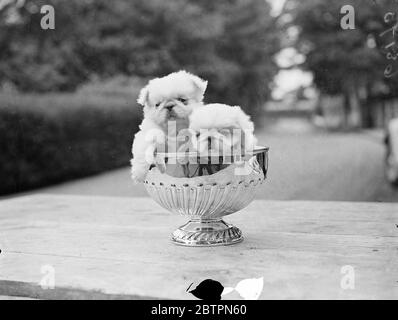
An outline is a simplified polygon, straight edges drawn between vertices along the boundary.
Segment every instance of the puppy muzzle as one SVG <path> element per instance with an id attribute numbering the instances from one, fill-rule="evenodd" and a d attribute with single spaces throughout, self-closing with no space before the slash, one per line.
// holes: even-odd
<path id="1" fill-rule="evenodd" d="M 166 109 L 169 111 L 170 111 L 174 108 L 176 104 L 173 102 L 167 102 L 164 107 Z"/>

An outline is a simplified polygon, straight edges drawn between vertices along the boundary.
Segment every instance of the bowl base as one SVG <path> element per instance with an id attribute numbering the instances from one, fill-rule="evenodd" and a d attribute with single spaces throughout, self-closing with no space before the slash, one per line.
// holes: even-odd
<path id="1" fill-rule="evenodd" d="M 172 236 L 172 240 L 175 244 L 187 246 L 212 246 L 229 245 L 241 242 L 243 239 L 242 233 L 239 228 L 225 222 L 221 219 L 213 219 L 209 220 L 193 219 L 173 232 Z"/>

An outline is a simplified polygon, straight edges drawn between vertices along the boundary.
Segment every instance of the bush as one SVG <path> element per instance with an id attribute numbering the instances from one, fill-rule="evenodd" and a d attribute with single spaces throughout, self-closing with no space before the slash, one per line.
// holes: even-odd
<path id="1" fill-rule="evenodd" d="M 2 93 L 0 99 L 0 194 L 11 193 L 100 172 L 105 170 L 127 165 L 131 155 L 131 145 L 134 132 L 138 130 L 138 125 L 141 118 L 141 109 L 135 105 L 135 96 L 108 97 L 99 95 L 94 96 L 79 94 L 62 94 L 32 95 L 6 94 Z"/>
<path id="2" fill-rule="evenodd" d="M 84 83 L 77 88 L 77 93 L 84 95 L 93 95 L 97 96 L 101 95 L 105 95 L 108 97 L 116 96 L 117 97 L 125 96 L 127 98 L 132 98 L 131 88 L 142 88 L 147 84 L 147 80 L 139 77 L 127 76 L 120 74 L 115 76 L 106 78 L 93 77 L 88 81 Z"/>

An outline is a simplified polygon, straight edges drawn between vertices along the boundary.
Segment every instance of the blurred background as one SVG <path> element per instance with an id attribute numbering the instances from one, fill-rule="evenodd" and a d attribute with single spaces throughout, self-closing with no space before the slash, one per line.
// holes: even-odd
<path id="1" fill-rule="evenodd" d="M 269 179 L 258 193 L 257 198 L 274 199 L 372 201 L 398 201 L 398 192 L 386 178 L 386 129 L 390 120 L 398 116 L 398 75 L 394 77 L 396 55 L 384 51 L 395 39 L 395 14 L 398 4 L 393 0 L 199 0 L 67 0 L 0 0 L 0 198 L 36 193 L 119 196 L 125 197 L 147 196 L 143 187 L 133 185 L 129 177 L 129 162 L 134 134 L 142 118 L 142 108 L 135 103 L 139 90 L 149 79 L 182 69 L 192 72 L 209 81 L 205 102 L 221 102 L 241 106 L 256 122 L 256 133 L 261 143 L 270 147 L 270 164 Z M 53 5 L 55 29 L 42 29 L 43 5 Z M 353 28 L 347 28 L 341 8 L 350 4 L 355 11 Z M 389 11 L 394 13 L 386 21 L 385 16 Z"/>

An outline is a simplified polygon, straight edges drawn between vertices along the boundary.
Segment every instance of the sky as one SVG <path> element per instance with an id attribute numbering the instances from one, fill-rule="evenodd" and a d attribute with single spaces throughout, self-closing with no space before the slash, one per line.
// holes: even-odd
<path id="1" fill-rule="evenodd" d="M 272 9 L 271 14 L 274 15 L 278 15 L 281 11 L 286 1 L 287 0 L 264 0 L 267 2 L 272 6 Z"/>
<path id="2" fill-rule="evenodd" d="M 286 70 L 280 70 L 274 79 L 275 86 L 272 92 L 272 97 L 275 99 L 281 99 L 285 94 L 289 92 L 297 89 L 302 86 L 308 86 L 312 84 L 313 78 L 312 73 L 301 70 L 293 67 L 292 69 Z M 298 63 L 301 63 L 305 61 L 305 57 L 297 52 L 294 48 L 284 48 L 276 57 L 276 61 L 279 67 L 284 68 L 289 68 L 293 66 Z M 271 4 L 272 8 L 271 15 L 279 15 L 281 11 L 286 1 L 287 0 L 265 0 Z"/>
<path id="3" fill-rule="evenodd" d="M 311 72 L 307 72 L 291 66 L 293 66 L 298 63 L 301 63 L 305 61 L 305 57 L 297 52 L 294 48 L 284 48 L 276 57 L 276 61 L 279 67 L 284 68 L 292 68 L 287 70 L 281 69 L 274 79 L 275 84 L 275 88 L 272 92 L 272 97 L 275 99 L 281 99 L 287 93 L 295 90 L 302 86 L 307 87 L 311 85 L 313 80 L 313 76 Z"/>

